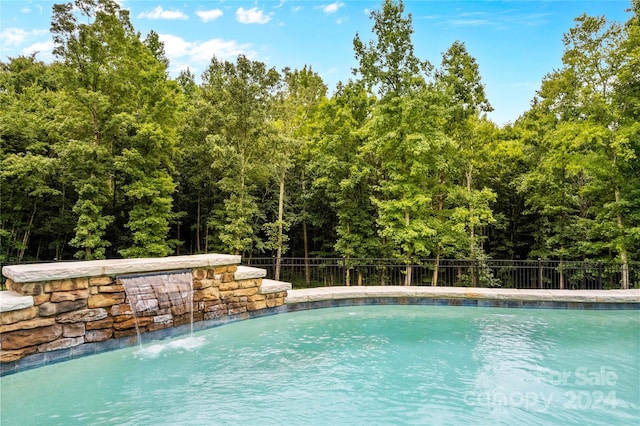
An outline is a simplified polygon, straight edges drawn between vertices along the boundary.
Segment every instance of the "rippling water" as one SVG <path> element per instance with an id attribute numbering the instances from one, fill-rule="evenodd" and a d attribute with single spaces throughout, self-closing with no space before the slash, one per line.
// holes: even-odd
<path id="1" fill-rule="evenodd" d="M 200 332 L 190 337 L 92 356 L 3 377 L 0 383 L 1 425 L 61 424 L 184 425 L 231 424 L 341 425 L 412 424 L 447 425 L 640 424 L 640 313 L 631 311 L 533 310 L 422 306 L 367 306 L 299 312 L 236 323 Z"/>

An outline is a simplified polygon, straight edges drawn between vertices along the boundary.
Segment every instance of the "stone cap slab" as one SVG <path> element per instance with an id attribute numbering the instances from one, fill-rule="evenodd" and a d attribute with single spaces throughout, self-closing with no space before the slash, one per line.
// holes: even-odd
<path id="1" fill-rule="evenodd" d="M 0 312 L 6 312 L 29 308 L 34 305 L 34 301 L 32 296 L 24 296 L 14 292 L 10 291 L 0 291 Z"/>
<path id="2" fill-rule="evenodd" d="M 234 274 L 234 278 L 236 281 L 241 280 L 264 278 L 268 272 L 266 270 L 258 268 L 246 266 L 238 266 L 236 271 Z"/>
<path id="3" fill-rule="evenodd" d="M 277 281 L 269 279 L 263 279 L 262 284 L 259 290 L 259 294 L 268 294 L 282 292 L 286 292 L 292 289 L 292 284 L 288 282 Z"/>
<path id="4" fill-rule="evenodd" d="M 241 256 L 218 254 L 200 254 L 202 255 L 176 256 L 157 258 L 118 259 L 86 261 L 12 265 L 2 267 L 2 274 L 17 283 L 45 281 L 100 276 L 113 276 L 130 273 L 140 273 L 221 266 L 240 264 Z"/>
<path id="5" fill-rule="evenodd" d="M 285 302 L 287 304 L 319 301 L 378 297 L 397 298 L 465 299 L 490 300 L 535 301 L 597 303 L 640 303 L 640 289 L 622 290 L 551 290 L 519 289 L 446 287 L 379 286 L 361 286 L 357 287 L 324 287 L 295 290 L 289 291 Z"/>

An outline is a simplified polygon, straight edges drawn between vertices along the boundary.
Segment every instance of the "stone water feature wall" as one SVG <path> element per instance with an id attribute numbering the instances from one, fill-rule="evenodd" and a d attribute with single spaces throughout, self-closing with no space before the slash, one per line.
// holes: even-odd
<path id="1" fill-rule="evenodd" d="M 264 279 L 265 270 L 240 266 L 240 256 L 219 255 L 174 256 L 161 259 L 132 259 L 78 262 L 60 262 L 48 264 L 7 266 L 2 270 L 7 279 L 8 291 L 0 292 L 0 367 L 5 374 L 27 367 L 31 363 L 41 365 L 63 358 L 72 358 L 105 350 L 137 344 L 136 322 L 141 333 L 149 333 L 156 338 L 171 334 L 169 329 L 187 325 L 191 322 L 191 312 L 172 310 L 171 314 L 135 318 L 119 276 L 129 274 L 182 270 L 191 270 L 193 286 L 193 320 L 199 329 L 232 319 L 241 319 L 268 313 L 270 309 L 283 305 L 291 284 Z"/>

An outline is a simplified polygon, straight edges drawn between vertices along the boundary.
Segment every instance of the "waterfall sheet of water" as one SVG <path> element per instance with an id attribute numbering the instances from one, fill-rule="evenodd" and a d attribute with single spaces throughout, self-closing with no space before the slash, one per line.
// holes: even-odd
<path id="1" fill-rule="evenodd" d="M 117 281 L 123 285 L 134 319 L 138 343 L 142 344 L 140 328 L 142 324 L 160 324 L 177 325 L 185 322 L 184 318 L 188 315 L 191 335 L 193 331 L 193 295 L 192 272 L 188 270 L 121 276 L 117 277 Z"/>

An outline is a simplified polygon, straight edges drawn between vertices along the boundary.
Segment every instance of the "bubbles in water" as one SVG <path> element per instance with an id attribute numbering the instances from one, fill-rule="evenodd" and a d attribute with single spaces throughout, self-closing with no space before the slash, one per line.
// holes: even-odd
<path id="1" fill-rule="evenodd" d="M 206 344 L 206 338 L 202 336 L 198 337 L 189 336 L 185 338 L 164 342 L 160 342 L 147 345 L 144 346 L 134 352 L 134 357 L 141 359 L 153 359 L 157 358 L 161 355 L 170 353 L 187 351 L 192 352 Z"/>

